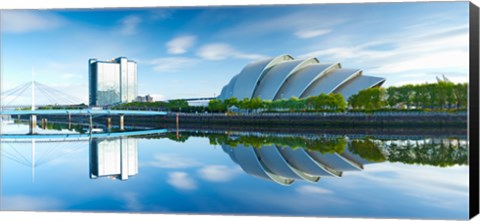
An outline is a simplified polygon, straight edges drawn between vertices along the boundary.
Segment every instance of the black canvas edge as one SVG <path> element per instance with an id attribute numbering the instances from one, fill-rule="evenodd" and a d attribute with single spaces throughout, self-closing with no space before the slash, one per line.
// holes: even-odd
<path id="1" fill-rule="evenodd" d="M 479 180 L 479 166 L 480 168 L 479 159 L 479 8 L 470 1 L 469 8 L 469 70 L 469 116 L 469 162 L 469 215 L 470 219 L 479 214 L 479 194 L 480 196 L 479 187 L 480 189 Z"/>

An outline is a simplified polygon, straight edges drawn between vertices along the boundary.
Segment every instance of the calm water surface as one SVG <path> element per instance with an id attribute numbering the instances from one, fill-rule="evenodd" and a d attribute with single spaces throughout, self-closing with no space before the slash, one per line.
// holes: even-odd
<path id="1" fill-rule="evenodd" d="M 1 210 L 75 211 L 143 212 L 170 213 L 280 215 L 343 217 L 387 217 L 457 219 L 468 219 L 468 185 L 467 138 L 443 136 L 414 138 L 387 136 L 381 138 L 371 137 L 349 137 L 327 134 L 309 135 L 293 134 L 283 134 L 275 136 L 259 133 L 208 134 L 197 132 L 177 134 L 169 133 L 117 138 L 58 140 L 35 139 L 33 146 L 31 139 L 3 139 L 1 147 Z M 4 124 L 1 132 L 5 134 L 25 133 L 29 130 L 26 125 Z M 74 131 L 46 129 L 38 133 L 78 133 Z"/>

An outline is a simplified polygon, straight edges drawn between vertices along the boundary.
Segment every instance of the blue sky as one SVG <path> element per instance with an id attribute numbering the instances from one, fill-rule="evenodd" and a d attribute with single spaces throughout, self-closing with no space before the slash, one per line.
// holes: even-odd
<path id="1" fill-rule="evenodd" d="M 88 95 L 88 73 L 87 62 L 90 57 L 105 60 L 121 56 L 137 61 L 138 71 L 139 95 L 150 94 L 159 99 L 198 97 L 218 95 L 222 87 L 247 64 L 253 60 L 285 54 L 289 54 L 296 58 L 316 57 L 322 62 L 341 62 L 343 67 L 364 69 L 364 74 L 387 78 L 385 86 L 413 83 L 434 82 L 436 76 L 444 74 L 453 82 L 468 82 L 468 2 L 432 2 L 428 3 L 335 4 L 303 5 L 294 6 L 228 7 L 196 7 L 133 9 L 57 10 L 30 10 L 2 11 L 2 55 L 3 91 L 30 80 L 33 67 L 36 80 L 87 101 Z"/>

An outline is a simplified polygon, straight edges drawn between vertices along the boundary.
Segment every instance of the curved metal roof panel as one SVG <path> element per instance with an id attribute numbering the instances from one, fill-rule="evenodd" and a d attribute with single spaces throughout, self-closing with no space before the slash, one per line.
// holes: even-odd
<path id="1" fill-rule="evenodd" d="M 333 92 L 335 93 L 339 93 L 343 95 L 345 99 L 348 99 L 351 95 L 356 94 L 360 91 L 369 88 L 383 84 L 385 80 L 385 78 L 375 77 L 362 75 L 354 78 L 349 81 L 346 82 L 339 87 Z"/>
<path id="2" fill-rule="evenodd" d="M 319 63 L 316 58 L 309 58 L 311 59 L 286 61 L 278 64 L 266 71 L 261 79 L 258 84 L 254 92 L 253 97 L 259 97 L 265 100 L 274 100 L 275 96 L 280 89 L 280 88 L 290 76 L 295 74 L 299 70 L 309 64 Z"/>
<path id="3" fill-rule="evenodd" d="M 229 98 L 233 96 L 233 88 L 235 84 L 237 78 L 239 74 L 238 74 L 234 76 L 227 85 L 223 87 L 220 95 L 219 96 L 220 99 L 225 99 Z"/>
<path id="4" fill-rule="evenodd" d="M 268 59 L 250 63 L 239 73 L 236 81 L 233 85 L 231 94 L 239 99 L 247 98 L 251 98 L 256 87 L 258 83 L 265 71 L 276 64 L 293 59 L 290 55 L 282 55 L 272 59 Z"/>
<path id="5" fill-rule="evenodd" d="M 324 75 L 326 73 L 332 70 L 340 68 L 339 62 L 334 64 L 312 64 L 307 66 L 300 70 L 296 74 L 291 76 L 281 87 L 274 99 L 288 99 L 292 97 L 292 96 L 299 97 L 305 88 L 317 79 Z"/>
<path id="6" fill-rule="evenodd" d="M 362 71 L 357 69 L 337 69 L 328 73 L 322 77 L 318 79 L 306 88 L 304 92 L 300 96 L 300 98 L 304 98 L 310 96 L 315 96 L 323 93 L 327 94 L 331 93 L 338 87 L 350 79 L 356 76 L 361 75 Z"/>

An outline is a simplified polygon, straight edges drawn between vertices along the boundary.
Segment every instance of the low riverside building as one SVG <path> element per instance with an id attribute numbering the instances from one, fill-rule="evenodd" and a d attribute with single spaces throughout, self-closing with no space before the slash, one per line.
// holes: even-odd
<path id="1" fill-rule="evenodd" d="M 145 96 L 137 96 L 134 101 L 139 102 L 154 102 L 154 101 L 153 97 L 148 94 Z"/>
<path id="2" fill-rule="evenodd" d="M 296 60 L 290 55 L 282 55 L 277 57 L 252 62 L 245 67 L 241 72 L 232 78 L 228 84 L 224 86 L 218 98 L 223 99 L 234 97 L 239 99 L 259 97 L 264 100 L 271 100 L 288 99 L 292 97 L 305 98 L 309 96 L 315 96 L 324 93 L 341 93 L 346 99 L 364 89 L 381 86 L 385 80 L 384 78 L 363 75 L 362 69 L 343 68 L 340 63 L 322 63 L 316 58 L 312 58 Z"/>
<path id="3" fill-rule="evenodd" d="M 138 96 L 137 77 L 137 66 L 136 62 L 123 57 L 118 58 L 107 61 L 100 61 L 96 59 L 89 59 L 89 106 L 103 106 L 134 101 L 134 99 Z"/>

